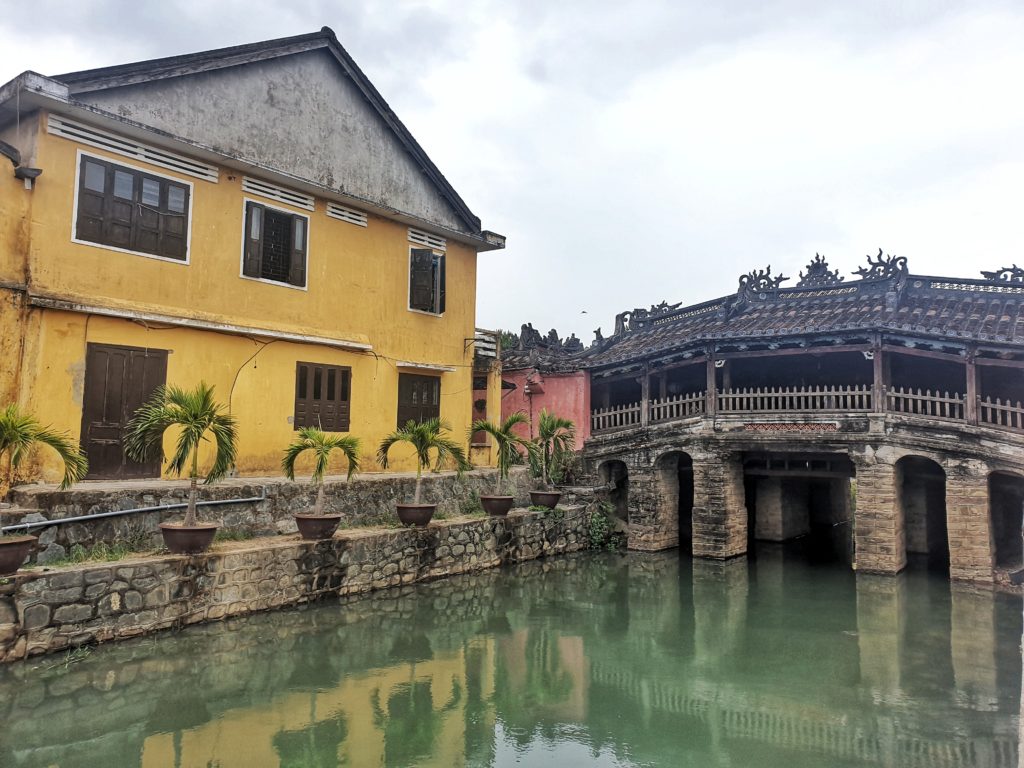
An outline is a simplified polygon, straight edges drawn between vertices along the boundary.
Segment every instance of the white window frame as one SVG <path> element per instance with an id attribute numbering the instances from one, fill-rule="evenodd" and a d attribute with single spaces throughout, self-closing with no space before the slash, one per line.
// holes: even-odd
<path id="1" fill-rule="evenodd" d="M 242 237 L 240 243 L 239 276 L 244 280 L 308 292 L 308 288 L 310 280 L 311 220 L 309 213 L 299 209 L 291 209 L 276 205 L 269 205 L 262 199 L 257 199 L 245 196 L 242 202 Z M 248 202 L 257 204 L 265 208 L 292 215 L 302 216 L 306 221 L 305 230 L 306 260 L 305 283 L 302 287 L 283 282 L 261 278 L 251 277 L 244 274 L 245 247 L 247 238 L 246 227 Z"/>
<path id="2" fill-rule="evenodd" d="M 76 153 L 73 202 L 71 222 L 71 243 L 157 260 L 161 262 L 185 266 L 190 265 L 191 251 L 192 218 L 195 187 L 193 183 L 172 175 L 151 170 L 150 168 L 128 163 L 99 154 L 78 149 Z M 81 182 L 80 177 L 83 157 L 117 165 L 171 181 L 189 187 L 188 222 L 186 237 L 186 252 L 183 260 L 119 247 L 76 238 L 79 206 L 79 193 Z"/>

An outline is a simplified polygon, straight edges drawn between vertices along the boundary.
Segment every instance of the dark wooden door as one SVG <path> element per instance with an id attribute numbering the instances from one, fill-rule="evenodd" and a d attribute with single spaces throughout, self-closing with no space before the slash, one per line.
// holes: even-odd
<path id="1" fill-rule="evenodd" d="M 160 460 L 144 463 L 132 462 L 124 456 L 122 438 L 123 429 L 135 412 L 150 396 L 155 389 L 166 382 L 167 350 L 130 347 L 89 343 L 87 347 L 81 442 L 89 461 L 88 479 L 114 479 L 160 477 Z"/>

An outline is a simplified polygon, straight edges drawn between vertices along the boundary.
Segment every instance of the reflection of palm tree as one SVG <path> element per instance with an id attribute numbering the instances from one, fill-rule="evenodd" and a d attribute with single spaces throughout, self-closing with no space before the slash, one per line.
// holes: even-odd
<path id="1" fill-rule="evenodd" d="M 311 698 L 310 726 L 300 730 L 281 730 L 273 737 L 273 745 L 278 755 L 281 768 L 333 768 L 345 764 L 339 756 L 340 746 L 347 737 L 347 724 L 341 712 L 321 722 L 316 722 L 315 693 Z"/>
<path id="2" fill-rule="evenodd" d="M 508 731 L 516 738 L 522 737 L 522 743 L 528 742 L 537 722 L 538 710 L 565 702 L 572 694 L 575 684 L 573 677 L 564 664 L 558 642 L 559 634 L 549 629 L 534 628 L 529 630 L 522 652 L 522 661 L 525 667 L 525 674 L 517 682 L 510 673 L 519 658 L 508 658 L 509 654 L 499 655 L 495 673 L 495 699 L 501 718 L 508 724 L 518 726 Z M 508 651 L 515 651 L 517 647 L 513 641 L 499 643 Z"/>
<path id="3" fill-rule="evenodd" d="M 432 680 L 416 681 L 411 679 L 414 673 L 414 665 L 411 670 L 410 682 L 396 685 L 388 699 L 386 714 L 381 707 L 379 689 L 375 689 L 371 697 L 375 725 L 384 730 L 385 750 L 385 766 L 397 768 L 412 765 L 433 754 L 436 740 L 446 715 L 457 707 L 462 697 L 461 685 L 455 677 L 452 682 L 452 695 L 440 710 L 433 709 Z"/>

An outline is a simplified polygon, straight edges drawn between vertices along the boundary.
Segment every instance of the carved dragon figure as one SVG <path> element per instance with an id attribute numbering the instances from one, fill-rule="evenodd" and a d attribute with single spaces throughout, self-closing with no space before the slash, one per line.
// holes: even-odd
<path id="1" fill-rule="evenodd" d="M 889 279 L 898 277 L 907 273 L 908 269 L 907 258 L 883 254 L 881 247 L 876 258 L 867 255 L 868 267 L 861 267 L 853 273 L 864 279 Z"/>
<path id="2" fill-rule="evenodd" d="M 1019 283 L 1024 282 L 1024 269 L 1014 264 L 1010 267 L 992 271 L 981 271 L 982 276 L 989 280 L 997 282 L 1012 282 Z"/>
<path id="3" fill-rule="evenodd" d="M 769 264 L 765 270 L 754 270 L 740 277 L 738 294 L 754 294 L 777 289 L 780 287 L 783 282 L 791 279 L 780 274 L 776 277 L 771 277 L 771 267 Z"/>

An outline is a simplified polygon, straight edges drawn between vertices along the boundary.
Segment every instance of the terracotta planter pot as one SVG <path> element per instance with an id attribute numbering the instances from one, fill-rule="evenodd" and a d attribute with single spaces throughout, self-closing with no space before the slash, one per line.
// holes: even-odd
<path id="1" fill-rule="evenodd" d="M 166 548 L 173 554 L 196 554 L 206 551 L 210 546 L 219 527 L 215 524 L 202 524 L 192 527 L 186 527 L 182 525 L 162 523 L 160 527 Z"/>
<path id="2" fill-rule="evenodd" d="M 426 527 L 433 516 L 436 509 L 437 504 L 397 504 L 397 514 L 400 521 L 403 525 L 415 527 Z"/>
<path id="3" fill-rule="evenodd" d="M 295 514 L 294 518 L 301 536 L 304 540 L 315 540 L 328 539 L 332 537 L 340 522 L 341 514 L 331 515 L 311 515 Z"/>
<path id="4" fill-rule="evenodd" d="M 543 506 L 554 509 L 561 497 L 561 492 L 539 491 L 530 491 L 531 503 L 536 506 Z"/>
<path id="5" fill-rule="evenodd" d="M 484 509 L 490 516 L 501 517 L 506 516 L 513 505 L 514 500 L 514 496 L 496 496 L 480 495 L 481 504 Z"/>
<path id="6" fill-rule="evenodd" d="M 36 545 L 38 537 L 26 535 L 19 536 L 0 537 L 0 577 L 14 574 L 23 564 Z"/>

